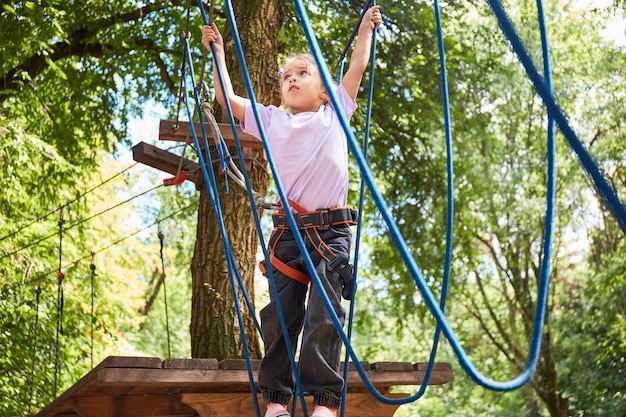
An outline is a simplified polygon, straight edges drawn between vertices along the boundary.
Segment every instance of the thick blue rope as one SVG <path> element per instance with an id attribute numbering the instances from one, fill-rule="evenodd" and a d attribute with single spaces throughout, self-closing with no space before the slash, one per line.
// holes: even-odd
<path id="1" fill-rule="evenodd" d="M 511 44 L 534 86 L 536 91 L 542 98 L 547 108 L 549 113 L 558 125 L 561 131 L 568 141 L 571 147 L 576 153 L 581 163 L 592 179 L 606 206 L 618 222 L 622 230 L 626 235 L 626 208 L 619 198 L 616 192 L 607 181 L 594 160 L 569 124 L 568 120 L 556 102 L 547 81 L 542 78 L 509 19 L 499 0 L 489 0 L 489 4 L 497 18 L 503 32 Z"/>
<path id="2" fill-rule="evenodd" d="M 547 288 L 547 282 L 538 288 L 538 293 L 533 335 L 530 345 L 530 352 L 525 367 L 518 376 L 508 381 L 501 382 L 486 378 L 475 367 L 456 338 L 442 311 L 437 305 L 431 292 L 424 280 L 415 261 L 409 253 L 405 242 L 389 212 L 382 197 L 376 188 L 374 180 L 363 156 L 350 129 L 344 114 L 338 103 L 336 95 L 330 87 L 331 81 L 328 71 L 324 68 L 320 48 L 312 32 L 310 22 L 300 0 L 294 0 L 313 54 L 321 69 L 323 80 L 329 92 L 331 101 L 338 109 L 338 115 L 343 128 L 346 133 L 350 147 L 359 165 L 376 204 L 389 230 L 390 235 L 398 248 L 402 258 L 422 294 L 427 305 L 441 326 L 461 364 L 466 373 L 478 384 L 495 391 L 508 391 L 518 388 L 523 385 L 531 378 L 538 361 L 543 323 L 543 319 L 545 315 Z M 380 401 L 387 404 L 404 404 L 414 400 L 413 396 L 402 399 L 390 399 L 380 395 L 368 379 L 342 328 L 338 318 L 330 310 L 330 301 L 326 298 L 322 297 L 331 314 L 330 315 L 346 346 L 347 350 L 355 363 L 356 368 L 369 391 Z M 318 277 L 312 273 L 312 279 L 316 285 L 320 285 Z M 309 259 L 305 259 L 308 269 L 312 271 L 312 264 Z"/>
<path id="3" fill-rule="evenodd" d="M 330 94 L 331 100 L 337 109 L 341 123 L 348 137 L 348 142 L 355 156 L 376 203 L 389 228 L 393 240 L 400 249 L 401 255 L 423 295 L 427 304 L 441 325 L 446 336 L 450 340 L 454 350 L 461 359 L 461 363 L 465 370 L 480 384 L 496 390 L 509 390 L 517 388 L 527 382 L 532 375 L 536 361 L 530 361 L 521 375 L 511 381 L 500 383 L 486 379 L 476 371 L 472 363 L 468 361 L 465 353 L 456 340 L 443 314 L 434 301 L 432 294 L 421 276 L 417 266 L 408 252 L 406 245 L 395 224 L 392 220 L 383 200 L 376 188 L 370 172 L 358 147 L 334 92 L 331 87 L 330 78 L 321 58 L 321 54 L 317 42 L 310 33 L 310 24 L 300 2 L 296 1 L 296 6 L 301 16 L 311 48 L 322 72 L 323 80 Z M 338 318 L 333 312 L 328 298 L 322 293 L 322 298 L 339 333 L 345 345 L 348 352 L 353 359 L 356 368 L 368 389 L 379 401 L 389 404 L 403 404 L 413 401 L 412 397 L 401 399 L 389 399 L 379 394 L 365 373 L 344 332 Z M 278 192 L 282 200 L 287 201 L 272 158 L 262 126 L 259 122 L 259 116 L 254 105 L 253 110 L 258 124 L 261 125 L 260 132 L 265 149 L 268 156 L 268 161 L 277 185 Z M 241 47 L 235 26 L 233 31 L 236 42 L 237 51 L 249 96 L 254 103 L 254 97 Z M 296 234 L 296 241 L 305 258 L 305 263 L 315 285 L 321 285 L 311 260 L 308 256 L 302 238 Z M 292 228 L 296 228 L 295 220 L 291 212 L 287 210 L 286 214 Z M 229 18 L 232 28 L 235 20 L 229 3 Z M 534 349 L 538 350 L 536 342 Z"/>
<path id="4" fill-rule="evenodd" d="M 192 134 L 196 147 L 200 165 L 220 228 L 220 232 L 224 247 L 225 248 L 230 281 L 239 324 L 240 334 L 242 341 L 244 354 L 247 365 L 250 386 L 257 417 L 261 417 L 261 413 L 257 396 L 254 394 L 256 391 L 245 331 L 245 326 L 239 302 L 237 287 L 233 277 L 234 272 L 237 268 L 231 248 L 228 237 L 225 232 L 225 228 L 217 191 L 217 187 L 213 170 L 207 170 L 207 165 L 204 160 L 198 138 L 195 129 L 194 124 L 190 123 Z M 200 109 L 201 104 L 195 86 L 191 55 L 188 41 L 185 37 L 185 58 L 189 64 L 194 94 L 195 103 L 200 119 L 200 123 L 203 139 L 207 142 L 207 137 L 203 122 Z M 185 103 L 188 117 L 190 121 L 193 121 L 192 111 L 186 93 L 185 96 Z M 183 77 L 185 87 L 185 91 L 188 91 L 187 81 L 186 77 Z M 205 149 L 210 149 L 205 142 Z"/>
<path id="5" fill-rule="evenodd" d="M 229 23 L 235 44 L 248 95 L 252 103 L 256 103 L 255 95 L 250 82 L 247 67 L 243 53 L 240 39 L 231 1 L 226 1 L 227 14 Z M 304 399 L 304 394 L 300 387 L 295 358 L 291 351 L 291 341 L 287 330 L 287 326 L 283 315 L 279 314 L 279 319 L 289 354 L 289 358 L 296 382 L 295 390 L 295 395 L 301 399 L 301 403 L 306 417 L 306 407 Z M 229 101 L 225 100 L 230 124 L 235 140 L 240 161 L 244 160 L 232 111 Z M 256 210 L 252 210 L 254 215 L 256 225 L 262 251 L 265 259 L 268 261 L 269 257 L 261 228 L 259 219 Z M 269 285 L 275 300 L 278 311 L 282 311 L 277 289 L 271 268 L 267 269 Z M 256 121 L 260 128 L 263 145 L 270 161 L 271 159 L 271 154 L 267 145 L 267 139 L 261 123 L 259 114 L 255 106 L 252 106 Z M 254 199 L 252 195 L 246 168 L 243 163 L 242 170 L 246 179 L 246 183 L 249 197 L 252 207 L 254 207 Z M 223 76 L 220 68 L 216 65 L 216 71 L 218 76 L 220 87 L 225 94 L 225 88 Z M 198 0 L 198 2 L 204 24 L 209 24 L 204 11 L 202 0 Z M 292 227 L 296 224 L 292 214 L 287 209 L 288 217 L 291 217 Z M 272 169 L 276 183 L 280 183 L 276 175 L 275 165 Z M 248 370 L 249 374 L 251 374 L 251 364 L 247 362 Z M 215 50 L 213 45 L 210 46 L 215 57 Z M 252 386 L 252 393 L 256 392 L 256 388 Z M 250 375 L 250 380 L 253 381 L 253 377 Z M 256 395 L 253 396 L 256 403 Z M 281 201 L 287 201 L 285 198 Z"/>
<path id="6" fill-rule="evenodd" d="M 446 234 L 446 246 L 442 286 L 440 297 L 439 307 L 443 313 L 445 310 L 451 268 L 453 235 L 454 199 L 454 182 L 453 163 L 452 140 L 447 76 L 443 35 L 439 4 L 438 0 L 434 0 L 434 9 L 437 31 L 438 47 L 440 64 L 440 75 L 442 90 L 442 99 L 444 111 L 445 134 L 446 138 L 447 168 L 447 211 Z M 421 384 L 419 389 L 413 396 L 420 399 L 425 393 L 433 371 L 442 330 L 440 323 L 437 322 L 428 364 Z"/>
<path id="7" fill-rule="evenodd" d="M 350 299 L 347 327 L 347 338 L 352 341 L 352 336 L 355 307 L 354 299 L 358 288 L 358 271 L 362 226 L 365 189 L 363 181 L 361 180 L 359 196 L 357 227 L 355 241 L 352 292 Z M 372 34 L 372 41 L 370 53 L 370 64 L 368 90 L 366 112 L 366 121 L 364 129 L 363 150 L 363 154 L 367 156 L 370 130 L 374 87 L 377 31 L 375 27 Z M 340 56 L 340 66 L 341 70 L 340 74 L 343 74 L 343 68 L 347 51 L 351 45 L 360 26 L 364 16 L 368 9 L 375 5 L 375 0 L 368 0 L 364 6 L 350 38 L 346 46 Z M 348 386 L 349 374 L 349 354 L 346 352 L 344 363 L 344 384 L 342 392 L 342 398 L 346 398 Z M 346 401 L 342 401 L 341 406 L 340 415 L 345 416 Z"/>
<path id="8" fill-rule="evenodd" d="M 458 343 L 446 320 L 442 310 L 436 306 L 432 294 L 422 278 L 418 268 L 414 261 L 407 252 L 405 243 L 390 215 L 381 196 L 375 188 L 373 179 L 367 167 L 345 118 L 337 102 L 337 98 L 330 87 L 331 83 L 327 71 L 322 64 L 321 53 L 316 40 L 310 32 L 310 24 L 300 2 L 296 0 L 295 2 L 314 55 L 322 71 L 323 79 L 330 93 L 331 102 L 338 108 L 340 120 L 348 138 L 349 144 L 364 175 L 365 180 L 373 195 L 376 204 L 389 228 L 392 238 L 400 250 L 401 255 L 423 295 L 427 304 L 452 346 L 466 372 L 479 384 L 497 391 L 506 391 L 518 388 L 529 380 L 537 363 L 545 309 L 547 288 L 549 280 L 547 273 L 542 273 L 538 290 L 538 300 L 530 352 L 525 368 L 516 378 L 505 382 L 497 382 L 484 377 L 479 373 L 468 359 L 463 349 Z M 329 300 L 323 296 L 327 308 L 331 312 L 331 316 L 346 346 L 348 352 L 355 362 L 356 367 L 367 387 L 380 401 L 391 404 L 403 404 L 411 401 L 410 398 L 399 400 L 390 400 L 378 394 L 367 378 L 343 331 L 338 319 L 332 312 Z M 266 149 L 270 166 L 275 177 L 280 198 L 286 200 L 271 157 L 271 153 Z M 247 75 L 240 44 L 237 44 L 239 57 L 250 97 L 254 97 Z M 321 285 L 310 259 L 305 259 L 307 266 L 316 285 Z M 542 271 L 549 271 L 548 250 L 544 252 Z M 550 190 L 554 188 L 549 180 L 548 187 L 548 213 L 551 209 Z M 291 226 L 295 228 L 295 221 L 291 212 L 287 211 L 287 217 Z M 549 171 L 553 164 L 553 158 L 554 152 L 549 152 Z M 305 244 L 296 236 L 297 242 L 302 252 Z M 551 220 L 546 215 L 547 230 L 551 230 Z M 546 233 L 545 242 L 550 242 L 551 233 Z M 263 130 L 261 126 L 261 135 L 265 146 L 266 142 Z M 233 25 L 234 20 L 231 16 L 232 11 L 229 7 L 229 16 Z M 257 122 L 259 118 L 255 111 Z"/>

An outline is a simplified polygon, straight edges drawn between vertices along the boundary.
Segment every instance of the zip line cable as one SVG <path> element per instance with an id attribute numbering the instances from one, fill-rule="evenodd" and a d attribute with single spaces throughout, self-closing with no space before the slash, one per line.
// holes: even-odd
<path id="1" fill-rule="evenodd" d="M 96 275 L 95 254 L 93 251 L 91 254 L 91 262 L 89 266 L 91 272 L 90 276 L 91 286 L 91 309 L 90 332 L 90 366 L 93 370 L 94 364 L 94 327 L 96 318 L 95 317 L 95 279 Z"/>
<path id="2" fill-rule="evenodd" d="M 59 372 L 59 353 L 60 337 L 63 332 L 62 321 L 64 303 L 63 284 L 65 276 L 62 270 L 62 252 L 63 230 L 63 205 L 59 212 L 60 216 L 58 224 L 59 228 L 58 237 L 59 235 L 59 250 L 57 276 L 57 313 L 56 322 L 55 345 L 55 362 L 54 383 L 53 392 L 55 398 L 57 394 Z"/>
<path id="3" fill-rule="evenodd" d="M 166 216 L 158 218 L 153 222 L 134 232 L 112 242 L 106 246 L 94 251 L 89 254 L 76 259 L 63 265 L 61 269 L 67 270 L 71 268 L 86 259 L 103 252 L 135 236 L 157 225 L 158 223 L 173 217 L 190 208 L 198 204 L 200 200 L 196 200 L 188 205 L 171 213 Z M 57 271 L 57 268 L 40 273 L 42 278 L 50 275 Z M 28 281 L 33 282 L 34 280 Z"/>
<path id="4" fill-rule="evenodd" d="M 163 217 L 159 218 L 152 223 L 138 230 L 133 233 L 115 241 L 104 247 L 69 263 L 63 265 L 62 256 L 63 226 L 63 205 L 59 211 L 60 215 L 59 222 L 59 252 L 58 265 L 56 269 L 39 274 L 37 278 L 35 323 L 33 328 L 34 340 L 32 347 L 31 371 L 29 377 L 29 384 L 30 388 L 28 410 L 31 408 L 34 391 L 34 381 L 36 365 L 36 352 L 39 317 L 39 311 L 42 279 L 56 271 L 57 279 L 57 309 L 54 354 L 55 358 L 53 392 L 55 398 L 57 393 L 60 375 L 60 353 L 61 337 L 63 333 L 63 316 L 64 298 L 63 283 L 65 279 L 64 270 L 68 270 L 90 256 L 91 260 L 89 267 L 91 283 L 91 309 L 90 332 L 90 357 L 91 365 L 93 369 L 94 349 L 95 301 L 95 279 L 96 275 L 95 256 L 100 253 L 156 225 L 158 226 L 158 232 L 161 245 L 160 253 L 162 265 L 163 277 L 165 277 L 163 251 L 163 234 L 161 230 L 161 222 L 170 218 L 198 204 L 198 199 L 190 204 Z M 171 358 L 169 323 L 165 280 L 163 280 L 168 340 L 168 353 Z"/>
<path id="5" fill-rule="evenodd" d="M 158 188 L 163 186 L 163 183 L 153 187 L 112 206 L 107 208 L 100 212 L 83 219 L 78 220 L 69 226 L 64 228 L 66 231 L 74 228 L 82 224 L 108 212 L 123 205 L 132 201 L 133 200 L 151 192 Z M 9 253 L 5 253 L 0 259 L 1 260 L 16 254 L 22 251 L 38 244 L 58 234 L 55 232 L 19 248 Z"/>
<path id="6" fill-rule="evenodd" d="M 138 164 L 138 161 L 122 171 L 105 180 L 99 184 L 88 190 L 84 192 L 77 197 L 62 205 L 67 206 L 79 200 L 88 194 L 92 192 L 106 184 L 117 177 L 123 174 Z M 15 231 L 8 234 L 0 238 L 0 242 L 12 237 L 17 234 L 31 226 L 37 223 L 58 212 L 61 208 L 58 208 L 40 217 L 39 217 L 31 222 Z"/>
<path id="7" fill-rule="evenodd" d="M 37 361 L 36 360 L 38 336 L 39 334 L 38 330 L 39 324 L 39 315 L 41 292 L 41 280 L 42 276 L 40 274 L 38 277 L 38 282 L 36 290 L 35 305 L 36 303 L 35 314 L 35 320 L 34 325 L 32 331 L 32 339 L 31 362 L 31 368 L 29 376 L 29 398 L 27 408 L 27 413 L 30 414 L 31 410 L 34 392 L 34 383 L 36 367 Z"/>

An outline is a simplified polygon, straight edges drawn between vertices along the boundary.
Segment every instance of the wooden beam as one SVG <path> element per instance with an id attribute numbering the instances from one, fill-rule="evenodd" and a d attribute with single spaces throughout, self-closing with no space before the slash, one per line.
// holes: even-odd
<path id="1" fill-rule="evenodd" d="M 253 416 L 257 412 L 251 393 L 181 393 L 181 401 L 194 409 L 200 417 L 230 417 Z M 392 417 L 400 405 L 387 405 L 380 402 L 369 393 L 347 394 L 345 417 Z M 313 410 L 313 397 L 308 395 L 305 399 L 309 417 Z M 398 393 L 385 395 L 389 398 L 404 398 L 410 394 Z M 304 416 L 301 405 L 298 400 L 296 416 L 300 417 Z M 263 410 L 264 403 L 260 392 L 257 396 L 258 403 Z"/>
<path id="2" fill-rule="evenodd" d="M 159 128 L 159 140 L 194 143 L 194 138 L 190 131 L 190 123 L 185 121 L 165 120 L 161 120 Z M 254 136 L 244 133 L 238 124 L 236 127 L 237 132 L 237 136 L 240 142 L 242 148 L 250 148 L 263 149 L 262 142 Z M 218 123 L 222 136 L 228 147 L 235 147 L 236 145 L 233 132 L 230 124 L 224 123 Z M 209 141 L 210 146 L 215 144 L 210 124 L 205 122 L 205 132 Z M 196 134 L 202 146 L 202 142 L 201 138 L 202 132 L 200 123 L 195 122 L 194 125 Z"/>
<path id="3" fill-rule="evenodd" d="M 199 172 L 200 165 L 196 162 L 186 159 L 162 149 L 144 142 L 140 142 L 132 148 L 134 160 L 173 175 L 177 175 L 182 158 L 182 164 L 180 169 L 187 172 L 187 178 L 195 183 L 200 177 Z"/>
<path id="4" fill-rule="evenodd" d="M 246 370 L 232 370 L 162 369 L 137 369 L 107 368 L 101 370 L 98 375 L 97 382 L 99 386 L 136 387 L 146 387 L 153 386 L 170 387 L 184 385 L 188 387 L 203 387 L 208 389 L 245 392 L 249 390 L 249 378 Z M 375 367 L 366 373 L 372 384 L 377 387 L 388 387 L 400 385 L 420 385 L 424 375 L 424 370 L 418 370 L 419 366 L 409 364 L 409 368 L 394 369 L 384 371 Z M 438 386 L 454 379 L 450 364 L 443 364 L 434 369 L 429 384 Z M 365 385 L 357 371 L 348 371 L 349 388 L 363 389 Z"/>
<path id="5" fill-rule="evenodd" d="M 165 394 L 148 394 L 144 395 L 79 397 L 75 399 L 75 403 L 79 405 L 83 413 L 78 415 L 82 417 L 132 417 L 147 416 L 164 417 L 168 416 L 175 417 L 190 417 L 194 416 L 194 409 L 188 405 L 181 402 L 176 392 L 169 395 Z"/>

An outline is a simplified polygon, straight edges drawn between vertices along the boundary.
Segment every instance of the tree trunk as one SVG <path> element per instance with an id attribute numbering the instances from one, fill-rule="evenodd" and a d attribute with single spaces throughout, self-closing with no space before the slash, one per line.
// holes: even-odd
<path id="1" fill-rule="evenodd" d="M 556 363 L 551 328 L 551 315 L 550 309 L 547 313 L 546 324 L 542 338 L 541 355 L 540 361 L 537 366 L 535 378 L 538 382 L 537 393 L 545 403 L 551 417 L 568 417 L 569 415 L 567 404 L 567 398 L 564 397 L 558 387 Z"/>
<path id="2" fill-rule="evenodd" d="M 211 357 L 219 360 L 244 357 L 237 318 L 220 230 L 206 186 L 202 185 L 201 190 L 196 242 L 192 264 L 192 306 L 191 331 L 192 357 Z M 276 104 L 280 102 L 277 56 L 279 51 L 278 33 L 286 15 L 279 0 L 239 0 L 233 2 L 240 37 L 256 98 L 259 102 Z M 217 175 L 220 202 L 226 230 L 237 266 L 250 298 L 254 301 L 254 276 L 256 264 L 256 253 L 259 242 L 247 193 L 232 181 L 228 183 L 228 192 L 223 175 Z M 249 151 L 245 157 L 252 188 L 265 196 L 269 181 L 266 158 L 262 150 Z M 228 26 L 221 29 L 225 40 L 226 58 L 235 91 L 242 96 L 247 96 L 230 31 Z M 253 312 L 248 311 L 239 291 L 249 353 L 254 359 L 261 356 L 260 340 L 252 318 Z M 237 161 L 237 149 L 230 149 L 231 156 Z M 214 85 L 219 89 L 219 80 L 213 80 Z"/>

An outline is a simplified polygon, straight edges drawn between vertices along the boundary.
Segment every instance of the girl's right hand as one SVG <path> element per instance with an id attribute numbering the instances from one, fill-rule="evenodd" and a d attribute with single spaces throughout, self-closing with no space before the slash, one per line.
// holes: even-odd
<path id="1" fill-rule="evenodd" d="M 202 44 L 210 51 L 211 49 L 210 44 L 212 43 L 216 46 L 220 47 L 220 49 L 223 49 L 223 40 L 221 35 L 214 22 L 210 25 L 206 25 L 202 27 Z"/>

